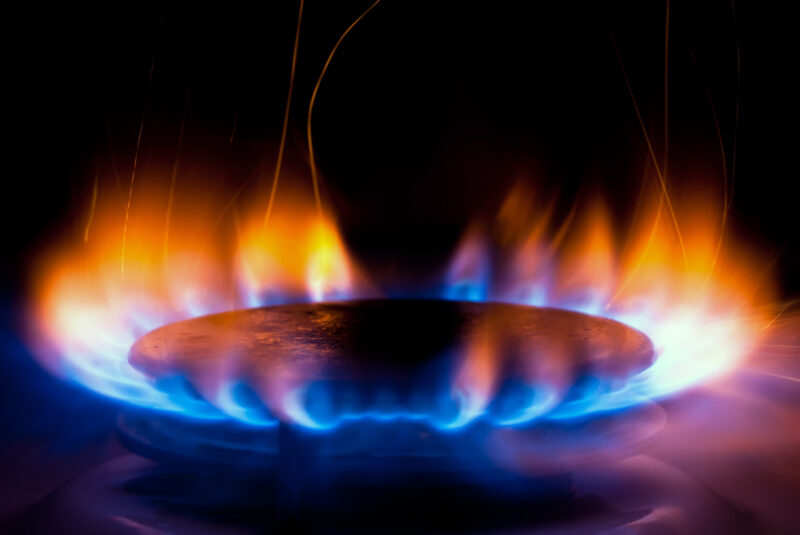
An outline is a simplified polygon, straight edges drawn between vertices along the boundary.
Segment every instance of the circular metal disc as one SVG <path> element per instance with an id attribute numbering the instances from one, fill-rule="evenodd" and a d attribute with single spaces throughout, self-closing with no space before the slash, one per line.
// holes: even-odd
<path id="1" fill-rule="evenodd" d="M 652 344 L 644 334 L 619 322 L 569 311 L 509 304 L 427 300 L 396 300 L 381 299 L 313 304 L 282 305 L 221 313 L 170 324 L 146 334 L 133 345 L 128 358 L 134 367 L 155 378 L 181 374 L 197 386 L 216 382 L 220 375 L 240 379 L 252 386 L 263 399 L 278 382 L 288 379 L 296 381 L 339 380 L 362 382 L 408 378 L 433 373 L 431 363 L 444 359 L 453 364 L 447 373 L 472 358 L 487 360 L 496 375 L 520 376 L 526 379 L 539 375 L 565 381 L 586 374 L 610 380 L 624 379 L 650 365 L 655 354 Z"/>

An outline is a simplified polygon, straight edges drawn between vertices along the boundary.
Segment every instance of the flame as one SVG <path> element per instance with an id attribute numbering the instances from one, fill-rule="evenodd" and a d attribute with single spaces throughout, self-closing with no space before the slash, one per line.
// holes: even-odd
<path id="1" fill-rule="evenodd" d="M 611 227 L 606 210 L 602 203 L 598 201 L 588 209 L 585 217 L 576 228 L 571 237 L 562 248 L 557 282 L 556 293 L 564 300 L 576 303 L 587 312 L 592 313 L 603 303 L 607 302 L 611 295 L 616 282 L 616 272 Z"/>
<path id="2" fill-rule="evenodd" d="M 555 216 L 555 202 L 543 202 L 529 187 L 516 185 L 502 204 L 493 224 L 476 222 L 468 228 L 444 276 L 442 299 L 494 301 L 569 309 L 615 319 L 640 330 L 651 338 L 659 355 L 654 365 L 612 388 L 583 383 L 577 393 L 563 367 L 563 349 L 555 346 L 521 364 L 523 381 L 509 394 L 502 383 L 503 349 L 496 346 L 501 322 L 488 322 L 460 354 L 443 407 L 455 407 L 455 415 L 446 417 L 407 412 L 397 406 L 385 413 L 368 408 L 345 418 L 427 418 L 446 430 L 459 428 L 484 417 L 499 425 L 520 425 L 542 418 L 561 418 L 626 407 L 643 401 L 663 397 L 730 372 L 746 357 L 756 335 L 768 324 L 771 289 L 753 254 L 732 246 L 707 192 L 686 196 L 687 202 L 673 202 L 682 240 L 659 192 L 641 202 L 634 221 L 620 221 L 598 200 L 575 206 L 559 221 Z M 308 386 L 290 377 L 270 377 L 279 400 L 264 400 L 271 414 L 244 392 L 231 369 L 221 370 L 214 385 L 190 385 L 176 377 L 154 381 L 133 368 L 126 360 L 130 346 L 145 333 L 167 323 L 221 311 L 291 302 L 315 302 L 363 297 L 373 292 L 349 254 L 332 215 L 322 212 L 311 197 L 293 193 L 277 202 L 266 219 L 263 198 L 229 211 L 231 203 L 214 189 L 197 187 L 177 195 L 160 187 L 163 177 L 143 175 L 126 224 L 124 261 L 121 257 L 124 221 L 118 197 L 95 185 L 88 220 L 76 242 L 52 249 L 37 274 L 35 322 L 36 355 L 48 369 L 103 395 L 138 405 L 205 418 L 232 418 L 255 425 L 273 425 L 278 417 L 321 429 L 306 407 Z M 512 400 L 503 410 L 497 408 L 501 396 Z"/>
<path id="3" fill-rule="evenodd" d="M 487 297 L 487 288 L 485 284 L 490 279 L 489 266 L 489 251 L 482 232 L 477 226 L 467 232 L 460 245 L 448 271 L 447 280 L 447 297 L 453 299 L 460 299 L 472 301 L 484 301 Z"/>
<path id="4" fill-rule="evenodd" d="M 494 339 L 494 329 L 489 325 L 484 325 L 475 340 L 464 353 L 464 359 L 455 378 L 453 387 L 459 404 L 459 410 L 457 418 L 448 427 L 456 428 L 460 427 L 480 416 L 486 409 L 492 398 L 497 382 L 499 355 L 497 343 Z"/>
<path id="5" fill-rule="evenodd" d="M 301 196 L 288 197 L 274 212 L 268 224 L 263 223 L 264 206 L 256 202 L 248 212 L 250 224 L 232 228 L 219 222 L 223 204 L 214 202 L 212 190 L 202 193 L 186 193 L 166 214 L 168 193 L 160 188 L 139 186 L 126 227 L 124 261 L 121 257 L 124 215 L 112 193 L 99 198 L 95 190 L 90 220 L 80 242 L 52 250 L 36 275 L 34 332 L 30 336 L 37 358 L 49 371 L 83 385 L 100 394 L 138 405 L 209 418 L 234 417 L 253 424 L 275 423 L 236 403 L 236 384 L 221 384 L 212 405 L 199 400 L 191 387 L 179 381 L 167 381 L 157 384 L 127 363 L 128 348 L 143 334 L 163 324 L 217 312 L 289 301 L 317 301 L 355 297 L 360 279 L 332 218 Z"/>
<path id="6" fill-rule="evenodd" d="M 241 296 L 249 306 L 258 306 L 286 301 L 302 300 L 303 296 L 314 302 L 348 298 L 352 287 L 354 270 L 332 218 L 317 215 L 312 206 L 301 207 L 296 204 L 293 208 L 275 213 L 268 227 L 259 222 L 254 223 L 243 233 L 240 241 L 238 266 Z"/>
<path id="7" fill-rule="evenodd" d="M 735 370 L 747 356 L 755 340 L 769 323 L 772 292 L 763 269 L 758 269 L 755 257 L 743 249 L 726 248 L 719 214 L 704 191 L 686 197 L 690 201 L 677 205 L 683 245 L 659 195 L 642 208 L 624 247 L 617 244 L 608 210 L 596 200 L 587 207 L 575 206 L 560 225 L 553 225 L 551 208 L 540 210 L 537 218 L 524 205 L 537 206 L 527 189 L 515 186 L 502 206 L 494 234 L 489 237 L 467 233 L 451 264 L 461 273 L 485 273 L 486 278 L 458 279 L 473 286 L 459 289 L 461 294 L 480 294 L 487 300 L 563 308 L 614 319 L 643 331 L 653 342 L 658 355 L 656 363 L 610 392 L 590 388 L 576 399 L 557 405 L 548 402 L 551 412 L 535 410 L 542 400 L 531 402 L 528 422 L 546 412 L 552 419 L 626 407 L 646 400 L 660 398 Z M 456 395 L 475 400 L 491 398 L 496 367 L 475 366 L 483 360 L 467 359 L 455 376 L 472 378 L 469 382 L 458 381 Z M 490 258 L 474 253 L 475 251 L 500 250 Z"/>

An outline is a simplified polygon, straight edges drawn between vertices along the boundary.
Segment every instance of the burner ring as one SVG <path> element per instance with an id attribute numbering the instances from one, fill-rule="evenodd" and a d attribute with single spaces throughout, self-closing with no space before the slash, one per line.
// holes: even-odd
<path id="1" fill-rule="evenodd" d="M 281 466 L 300 459 L 304 472 L 324 468 L 326 474 L 361 474 L 381 482 L 417 476 L 438 474 L 444 477 L 456 477 L 470 473 L 476 475 L 496 474 L 497 468 L 533 474 L 549 474 L 600 461 L 606 462 L 633 454 L 666 424 L 666 412 L 658 403 L 648 402 L 620 412 L 606 413 L 572 421 L 543 422 L 533 427 L 516 429 L 477 424 L 464 433 L 431 432 L 430 428 L 419 422 L 395 422 L 391 427 L 375 422 L 350 422 L 324 434 L 315 433 L 297 426 L 283 424 L 265 429 L 241 425 L 231 421 L 201 421 L 184 419 L 170 414 L 157 414 L 144 410 L 129 410 L 120 414 L 117 423 L 117 437 L 127 449 L 146 458 L 172 465 L 206 469 L 243 469 L 254 475 L 274 475 Z"/>

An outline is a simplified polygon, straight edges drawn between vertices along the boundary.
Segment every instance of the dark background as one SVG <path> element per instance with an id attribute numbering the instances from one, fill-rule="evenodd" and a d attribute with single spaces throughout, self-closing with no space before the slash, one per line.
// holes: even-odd
<path id="1" fill-rule="evenodd" d="M 445 259 L 467 224 L 479 214 L 491 215 L 516 179 L 530 180 L 542 195 L 558 194 L 562 213 L 578 198 L 600 191 L 623 223 L 642 181 L 648 156 L 614 48 L 612 29 L 660 159 L 663 143 L 664 3 L 657 2 L 442 2 L 385 0 L 344 40 L 319 93 L 314 122 L 317 158 L 325 183 L 326 202 L 333 202 L 350 247 L 380 264 L 422 261 L 425 269 Z M 271 176 L 281 125 L 298 4 L 294 2 L 220 3 L 138 2 L 30 6 L 11 14 L 9 97 L 5 99 L 13 162 L 4 179 L 6 258 L 2 270 L 12 295 L 19 295 L 30 262 L 52 238 L 80 232 L 86 216 L 97 159 L 115 170 L 119 196 L 126 195 L 139 123 L 146 105 L 141 162 L 174 158 L 182 114 L 187 111 L 182 169 L 213 160 L 234 169 L 218 178 L 257 196 Z M 797 95 L 795 43 L 789 15 L 779 4 L 744 2 L 731 2 L 676 2 L 670 9 L 670 181 L 678 195 L 682 184 L 700 179 L 723 195 L 719 145 L 708 96 L 716 110 L 731 169 L 737 96 L 741 96 L 732 219 L 732 234 L 756 246 L 766 265 L 774 256 L 785 295 L 800 291 L 795 273 L 800 262 L 795 211 Z M 287 156 L 288 166 L 303 167 L 306 108 L 314 82 L 337 37 L 370 2 L 308 1 L 305 8 Z M 268 171 L 256 188 L 236 161 L 263 161 Z M 741 54 L 741 88 L 737 91 L 737 31 Z M 234 143 L 228 143 L 236 121 Z"/>

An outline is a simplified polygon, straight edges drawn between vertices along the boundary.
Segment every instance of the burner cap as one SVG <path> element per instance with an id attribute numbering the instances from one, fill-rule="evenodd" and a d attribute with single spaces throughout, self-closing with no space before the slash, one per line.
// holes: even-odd
<path id="1" fill-rule="evenodd" d="M 563 394 L 573 385 L 586 376 L 609 382 L 620 382 L 651 364 L 655 353 L 651 342 L 644 334 L 616 321 L 565 310 L 507 304 L 430 300 L 378 300 L 286 305 L 234 311 L 195 318 L 161 327 L 143 336 L 130 350 L 129 361 L 138 369 L 157 379 L 176 376 L 185 377 L 205 399 L 213 399 L 222 381 L 239 381 L 275 412 L 275 399 L 285 395 L 289 387 L 321 383 L 347 384 L 352 389 L 369 390 L 370 385 L 392 385 L 404 392 L 438 389 L 453 383 L 454 376 L 474 358 L 481 362 L 476 369 L 483 375 L 487 365 L 498 389 L 510 379 L 526 384 L 548 383 Z"/>

